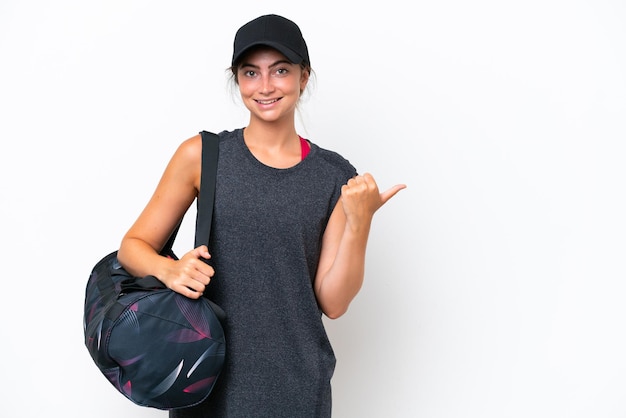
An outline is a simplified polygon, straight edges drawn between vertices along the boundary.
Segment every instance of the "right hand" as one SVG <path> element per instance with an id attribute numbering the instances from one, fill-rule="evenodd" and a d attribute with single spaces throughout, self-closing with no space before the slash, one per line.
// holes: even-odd
<path id="1" fill-rule="evenodd" d="M 171 266 L 166 273 L 160 280 L 170 289 L 187 297 L 194 299 L 201 297 L 215 272 L 213 267 L 204 262 L 201 258 L 210 259 L 211 256 L 206 245 L 202 245 L 186 253 L 178 260 L 172 260 Z"/>

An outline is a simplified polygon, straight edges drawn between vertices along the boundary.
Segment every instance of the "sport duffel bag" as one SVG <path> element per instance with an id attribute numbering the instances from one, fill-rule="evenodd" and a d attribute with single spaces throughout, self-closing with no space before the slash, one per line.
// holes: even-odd
<path id="1" fill-rule="evenodd" d="M 198 404 L 208 397 L 221 371 L 225 357 L 225 339 L 222 325 L 225 315 L 221 308 L 206 298 L 191 299 L 169 289 L 154 276 L 133 277 L 118 263 L 116 251 L 107 255 L 94 266 L 86 286 L 84 313 L 84 330 L 85 344 L 95 364 L 117 390 L 137 405 L 163 409 L 183 408 Z M 201 188 L 198 199 L 198 216 L 196 224 L 196 241 L 208 243 L 212 213 L 218 140 L 215 135 L 202 132 L 203 151 Z M 176 258 L 171 248 L 177 231 L 175 230 L 161 255 Z"/>

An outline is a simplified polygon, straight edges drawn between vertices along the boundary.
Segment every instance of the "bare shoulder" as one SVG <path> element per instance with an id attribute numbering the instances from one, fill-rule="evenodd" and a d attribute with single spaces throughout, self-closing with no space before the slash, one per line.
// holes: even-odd
<path id="1" fill-rule="evenodd" d="M 196 135 L 181 142 L 170 161 L 164 175 L 164 180 L 169 181 L 173 184 L 181 185 L 181 183 L 197 189 L 200 180 L 202 143 L 200 135 Z"/>
<path id="2" fill-rule="evenodd" d="M 179 156 L 181 158 L 187 162 L 191 163 L 194 162 L 201 162 L 202 140 L 200 134 L 194 136 L 183 141 L 179 146 L 176 152 Z"/>

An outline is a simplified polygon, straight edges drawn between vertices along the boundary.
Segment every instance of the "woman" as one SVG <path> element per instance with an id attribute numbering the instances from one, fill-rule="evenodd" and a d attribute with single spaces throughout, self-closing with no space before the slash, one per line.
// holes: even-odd
<path id="1" fill-rule="evenodd" d="M 137 276 L 154 275 L 173 290 L 193 299 L 206 295 L 223 308 L 227 315 L 224 327 L 227 340 L 226 364 L 210 396 L 199 406 L 169 412 L 171 417 L 328 417 L 332 414 L 330 381 L 334 370 L 335 358 L 323 326 L 322 313 L 331 319 L 343 315 L 362 285 L 367 241 L 373 214 L 405 185 L 399 184 L 381 194 L 371 174 L 357 175 L 355 168 L 341 156 L 300 137 L 295 129 L 295 110 L 311 74 L 308 50 L 299 28 L 294 22 L 276 15 L 264 15 L 240 27 L 235 38 L 231 70 L 244 104 L 251 114 L 246 128 L 220 132 L 220 148 L 211 249 L 201 245 L 176 260 L 160 257 L 158 252 L 198 194 L 201 168 L 201 136 L 195 136 L 183 142 L 175 152 L 147 206 L 122 240 L 117 258 L 127 270 Z"/>

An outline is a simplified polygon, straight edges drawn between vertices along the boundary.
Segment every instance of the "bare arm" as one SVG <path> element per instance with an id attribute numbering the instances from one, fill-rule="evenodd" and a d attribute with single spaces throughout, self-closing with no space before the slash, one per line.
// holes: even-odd
<path id="1" fill-rule="evenodd" d="M 174 260 L 161 256 L 159 252 L 196 197 L 199 189 L 201 165 L 201 137 L 197 135 L 183 142 L 176 151 L 167 166 L 152 197 L 142 212 L 123 238 L 118 253 L 118 259 L 127 271 L 136 276 L 154 275 L 169 288 L 191 298 L 199 298 L 213 275 L 213 269 L 199 258 L 211 258 L 205 245 L 186 253 L 180 260 Z"/>
<path id="2" fill-rule="evenodd" d="M 346 312 L 351 302 L 362 286 L 364 275 L 366 249 L 371 223 L 375 212 L 398 192 L 407 186 L 400 184 L 396 185 L 381 194 L 374 179 L 369 173 L 350 179 L 347 184 L 342 187 L 341 199 L 333 211 L 323 237 L 321 254 L 314 286 L 315 291 L 318 302 L 324 314 L 330 318 L 338 318 Z"/>

